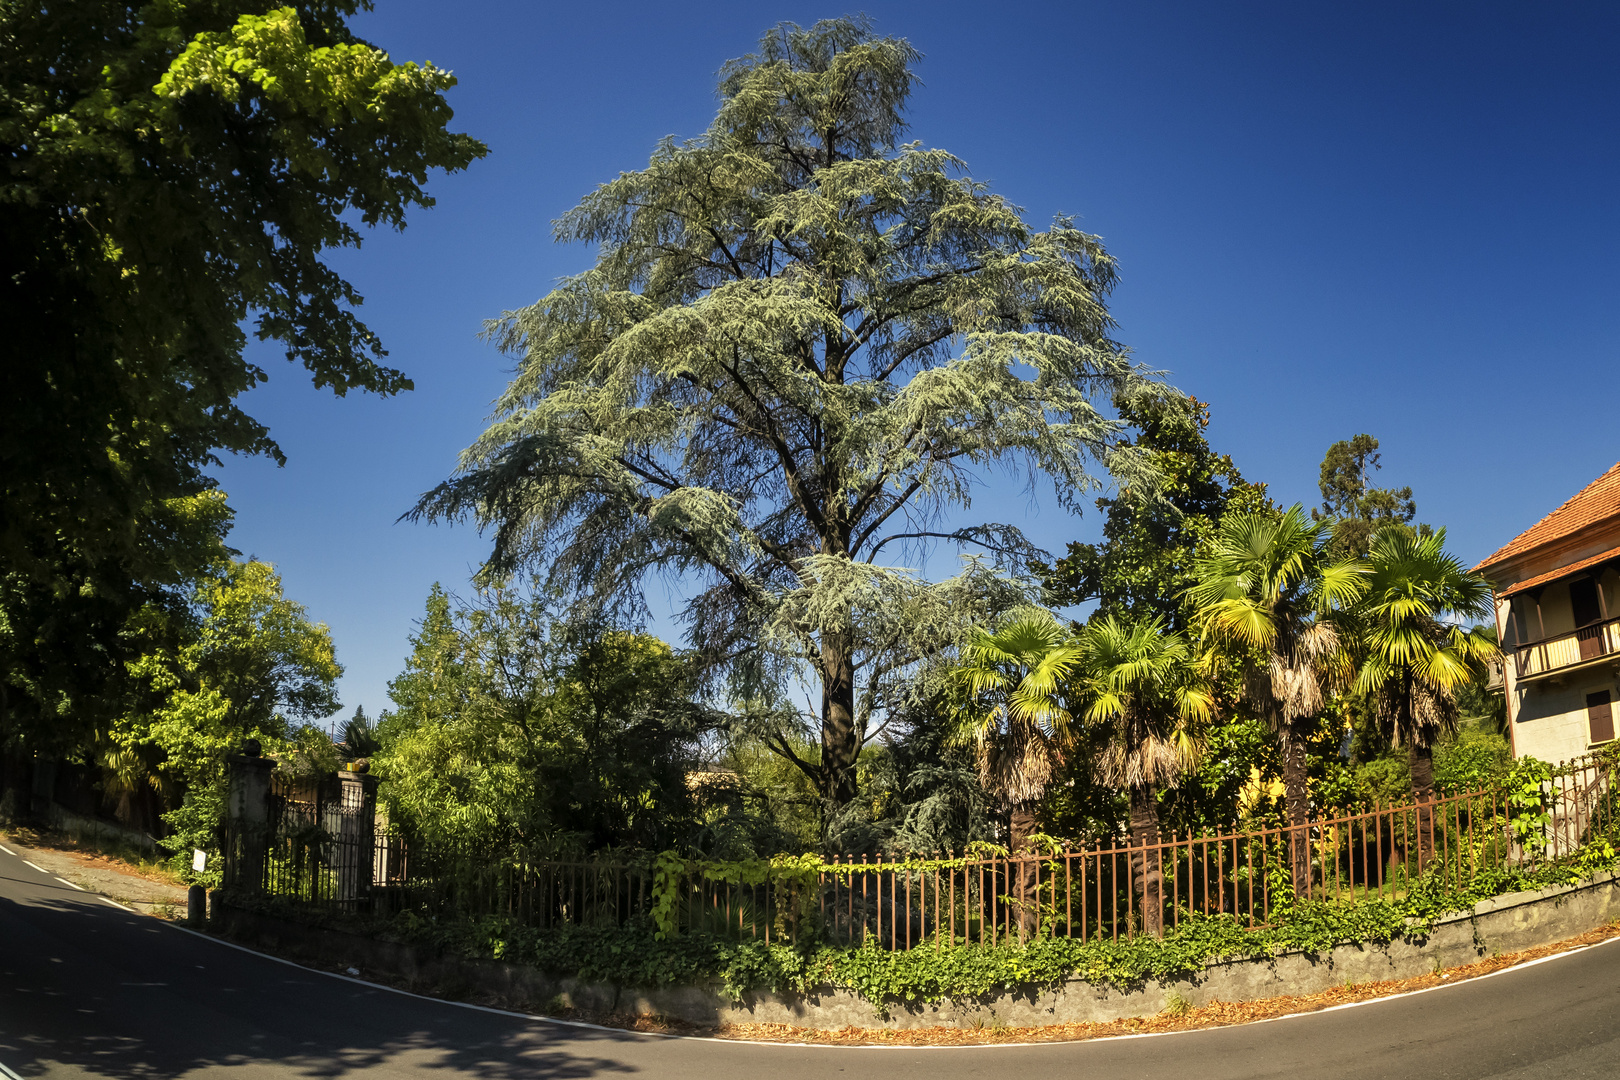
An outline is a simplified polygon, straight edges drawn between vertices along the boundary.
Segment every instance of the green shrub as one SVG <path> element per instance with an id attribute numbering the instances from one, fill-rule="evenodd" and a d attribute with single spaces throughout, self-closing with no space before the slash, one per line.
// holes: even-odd
<path id="1" fill-rule="evenodd" d="M 1475 728 L 1464 730 L 1454 742 L 1445 743 L 1435 749 L 1434 776 L 1436 788 L 1447 794 L 1478 791 L 1491 787 L 1506 777 L 1513 766 L 1512 750 L 1507 740 L 1493 731 Z"/>

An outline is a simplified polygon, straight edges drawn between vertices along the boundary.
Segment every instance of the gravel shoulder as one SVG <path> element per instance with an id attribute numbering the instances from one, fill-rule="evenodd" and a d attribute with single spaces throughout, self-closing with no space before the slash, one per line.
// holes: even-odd
<path id="1" fill-rule="evenodd" d="M 186 887 L 147 873 L 118 858 L 100 853 L 53 845 L 49 836 L 28 831 L 0 830 L 0 842 L 24 859 L 86 891 L 98 893 L 143 913 L 166 918 L 184 918 L 187 899 Z"/>

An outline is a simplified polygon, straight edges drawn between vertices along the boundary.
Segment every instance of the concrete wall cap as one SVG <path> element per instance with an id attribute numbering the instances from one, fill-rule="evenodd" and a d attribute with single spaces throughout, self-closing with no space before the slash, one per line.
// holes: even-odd
<path id="1" fill-rule="evenodd" d="M 1480 901 L 1468 912 L 1457 913 L 1443 918 L 1438 922 L 1443 923 L 1463 921 L 1493 912 L 1504 910 L 1577 892 L 1615 881 L 1620 876 L 1613 872 L 1597 874 L 1573 885 L 1553 885 L 1534 890 L 1527 890 L 1505 894 Z"/>

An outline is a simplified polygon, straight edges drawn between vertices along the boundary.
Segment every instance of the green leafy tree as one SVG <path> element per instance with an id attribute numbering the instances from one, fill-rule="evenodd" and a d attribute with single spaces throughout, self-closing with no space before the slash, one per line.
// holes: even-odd
<path id="1" fill-rule="evenodd" d="M 888 851 L 900 853 L 959 852 L 975 841 L 991 841 L 995 836 L 993 799 L 982 784 L 978 746 L 963 741 L 952 713 L 948 686 L 942 685 L 928 697 L 899 711 L 892 726 L 900 733 L 881 742 L 879 754 L 862 756 L 862 793 L 873 795 L 872 838 L 864 844 L 845 842 L 832 845 L 833 850 Z M 833 839 L 843 840 L 842 829 Z"/>
<path id="2" fill-rule="evenodd" d="M 1129 622 L 1110 615 L 1090 620 L 1078 636 L 1079 658 L 1075 691 L 1080 715 L 1087 724 L 1104 730 L 1104 738 L 1093 760 L 1101 782 L 1129 792 L 1132 843 L 1143 850 L 1132 856 L 1134 887 L 1141 902 L 1144 932 L 1156 937 L 1163 935 L 1162 867 L 1158 852 L 1147 849 L 1161 842 L 1157 795 L 1161 789 L 1177 786 L 1196 766 L 1201 752 L 1196 728 L 1214 717 L 1216 703 L 1187 638 L 1168 630 L 1159 618 L 1147 618 Z"/>
<path id="3" fill-rule="evenodd" d="M 706 854 L 717 859 L 769 858 L 775 854 L 813 851 L 825 840 L 820 798 L 809 778 L 781 754 L 774 752 L 759 739 L 733 733 L 721 742 L 715 768 L 704 773 L 700 780 L 707 788 L 708 804 L 695 846 Z M 845 846 L 846 836 L 828 850 L 860 850 L 864 835 Z"/>
<path id="4" fill-rule="evenodd" d="M 705 850 L 754 857 L 819 849 L 831 854 L 884 853 L 904 855 L 963 851 L 969 843 L 995 841 L 997 809 L 980 781 L 976 746 L 960 737 L 947 680 L 940 679 L 926 697 L 904 704 L 889 718 L 887 731 L 864 751 L 858 765 L 858 796 L 829 819 L 822 814 L 822 802 L 809 778 L 788 759 L 764 746 L 747 723 L 733 723 L 718 762 L 736 779 L 734 801 L 711 823 L 712 839 L 704 839 Z"/>
<path id="5" fill-rule="evenodd" d="M 519 846 L 533 850 L 626 847 L 657 850 L 686 845 L 699 822 L 699 797 L 686 780 L 700 762 L 701 743 L 713 719 L 693 701 L 690 666 L 664 643 L 647 635 L 613 631 L 579 640 L 559 624 L 546 598 L 496 589 L 459 608 L 435 586 L 405 671 L 389 685 L 396 708 L 380 721 L 381 751 L 373 760 L 391 818 L 424 839 L 480 851 Z"/>
<path id="6" fill-rule="evenodd" d="M 1428 862 L 1433 846 L 1432 811 L 1423 806 L 1434 798 L 1434 750 L 1441 737 L 1457 735 L 1459 717 L 1458 698 L 1460 691 L 1483 677 L 1485 665 L 1498 654 L 1494 640 L 1478 627 L 1470 629 L 1447 619 L 1481 619 L 1491 614 L 1491 586 L 1482 576 L 1471 573 L 1444 550 L 1445 530 L 1423 538 L 1402 530 L 1382 530 L 1373 539 L 1367 561 L 1366 589 L 1355 610 L 1362 626 L 1361 645 L 1363 657 L 1354 688 L 1368 699 L 1381 729 L 1391 741 L 1409 752 L 1412 797 L 1419 805 L 1417 848 L 1420 868 Z"/>
<path id="7" fill-rule="evenodd" d="M 280 578 L 266 562 L 223 563 L 195 586 L 185 624 L 176 627 L 173 614 L 154 607 L 139 613 L 131 632 L 146 645 L 129 665 L 131 678 L 145 700 L 145 707 L 119 718 L 109 734 L 114 752 L 139 757 L 157 751 L 161 780 L 184 794 L 180 805 L 164 815 L 173 832 L 163 843 L 187 862 L 194 847 L 216 853 L 228 786 L 228 758 L 248 739 L 257 739 L 268 752 L 289 755 L 299 749 L 331 752 L 329 738 L 308 723 L 337 711 L 336 680 L 342 675 L 327 626 L 309 621 L 305 608 L 283 595 Z M 217 883 L 216 870 L 206 879 Z"/>
<path id="8" fill-rule="evenodd" d="M 55 571 L 38 573 L 0 557 L 0 790 L 15 783 L 15 762 L 39 754 L 60 758 L 104 748 L 107 728 L 142 692 L 129 678 L 128 663 L 141 654 L 153 609 L 164 611 L 174 628 L 187 625 L 196 582 L 233 554 L 223 543 L 232 515 L 222 491 L 207 490 L 152 502 L 140 525 L 144 533 L 136 542 L 162 545 L 161 559 L 138 580 L 114 568 L 110 577 L 81 556 L 80 547 L 67 529 L 57 536 Z M 125 757 L 122 769 L 134 768 L 133 759 Z"/>
<path id="9" fill-rule="evenodd" d="M 1362 595 L 1364 568 L 1358 561 L 1335 560 L 1327 549 L 1332 534 L 1327 522 L 1311 522 L 1297 503 L 1280 516 L 1242 513 L 1228 514 L 1195 565 L 1197 581 L 1187 594 L 1195 609 L 1195 623 L 1216 656 L 1242 672 L 1241 700 L 1265 722 L 1278 740 L 1289 824 L 1302 830 L 1309 818 L 1307 749 L 1311 734 L 1333 691 L 1348 680 L 1348 643 L 1341 633 L 1344 611 Z M 1291 868 L 1295 890 L 1303 891 L 1309 884 L 1309 848 L 1297 831 L 1291 841 Z"/>
<path id="10" fill-rule="evenodd" d="M 1098 614 L 1161 618 L 1170 630 L 1185 630 L 1184 592 L 1194 583 L 1193 564 L 1198 547 L 1210 537 L 1227 508 L 1256 513 L 1270 507 L 1263 485 L 1245 482 L 1228 456 L 1213 453 L 1203 435 L 1209 421 L 1208 405 L 1164 390 L 1116 402 L 1119 418 L 1139 432 L 1131 444 L 1154 468 L 1154 483 L 1123 487 L 1115 497 L 1096 500 L 1104 516 L 1102 544 L 1070 543 L 1065 557 L 1049 565 L 1037 563 L 1032 569 L 1042 579 L 1048 603 L 1062 608 L 1096 600 Z"/>
<path id="11" fill-rule="evenodd" d="M 857 756 L 889 710 L 910 696 L 916 664 L 963 640 L 972 625 L 1010 606 L 983 596 L 1005 584 L 976 564 L 951 580 L 933 583 L 885 562 L 937 543 L 978 546 L 1026 563 L 1033 551 L 1013 525 L 952 526 L 982 468 L 1020 468 L 1049 479 L 1066 505 L 1095 485 L 1088 468 L 1100 461 L 1122 470 L 1136 459 L 1113 444 L 1116 427 L 1092 403 L 1154 387 L 1109 336 L 1114 263 L 1098 240 L 1061 217 L 1043 231 L 971 177 L 950 153 L 901 141 L 918 52 L 903 39 L 876 36 L 862 19 L 773 28 L 756 54 L 728 63 L 721 73 L 719 115 L 701 138 L 661 143 L 648 166 L 601 185 L 557 223 L 558 240 L 598 244 L 597 262 L 536 303 L 492 323 L 489 333 L 519 364 L 491 427 L 462 457 L 458 474 L 416 504 L 418 519 L 470 518 L 495 529 L 489 574 L 535 564 L 588 615 L 595 609 L 637 609 L 649 571 L 675 572 L 699 589 L 686 608 L 692 642 L 711 672 L 728 671 L 737 697 L 777 696 L 805 673 L 818 688 L 816 757 L 798 755 L 793 737 L 774 738 L 835 809 L 855 797 Z"/>
<path id="12" fill-rule="evenodd" d="M 696 686 L 689 661 L 653 635 L 611 630 L 571 645 L 556 708 L 565 722 L 564 755 L 541 774 L 546 787 L 566 800 L 557 813 L 595 847 L 630 845 L 653 851 L 689 843 L 705 793 L 692 788 L 687 778 L 704 763 L 703 741 L 711 736 L 719 718 L 695 699 Z"/>
<path id="13" fill-rule="evenodd" d="M 0 646 L 0 725 L 43 742 L 63 726 L 79 741 L 112 710 L 128 654 L 121 636 L 130 613 L 153 601 L 183 606 L 187 583 L 221 555 L 223 505 L 195 501 L 213 485 L 204 472 L 220 450 L 281 456 L 265 427 L 239 408 L 237 397 L 269 376 L 243 353 L 248 335 L 280 342 L 318 387 L 392 394 L 410 386 L 354 311 L 362 298 L 324 259 L 330 248 L 359 246 L 365 226 L 402 227 L 409 208 L 432 204 L 423 187 L 431 169 L 460 170 L 485 151 L 478 142 L 445 130 L 452 116 L 443 95 L 455 80 L 431 65 L 395 64 L 346 25 L 361 0 L 325 0 L 284 7 L 259 0 L 79 0 L 56 4 L 0 3 L 0 324 L 7 328 L 8 358 L 0 370 Z"/>
<path id="14" fill-rule="evenodd" d="M 1324 501 L 1320 509 L 1311 511 L 1315 520 L 1332 520 L 1335 524 L 1331 546 L 1335 554 L 1342 556 L 1366 556 L 1374 534 L 1382 529 L 1410 527 L 1417 511 L 1411 488 L 1376 488 L 1371 485 L 1371 474 L 1381 468 L 1378 439 L 1364 433 L 1331 445 L 1320 467 L 1319 486 Z M 1418 535 L 1428 535 L 1432 532 L 1427 525 L 1418 525 Z"/>
<path id="15" fill-rule="evenodd" d="M 500 843 L 544 836 L 545 823 L 534 818 L 538 802 L 532 772 L 527 769 L 529 703 L 541 693 L 547 675 L 538 649 L 519 632 L 504 626 L 517 612 L 496 610 L 493 628 L 488 617 L 454 610 L 450 596 L 436 583 L 430 593 L 403 672 L 388 684 L 394 708 L 383 712 L 379 720 L 380 751 L 372 767 L 384 781 L 379 792 L 391 819 L 434 841 Z M 546 626 L 527 628 L 543 642 Z"/>
<path id="16" fill-rule="evenodd" d="M 1203 726 L 1198 765 L 1180 785 L 1159 795 L 1160 826 L 1188 833 L 1228 833 L 1244 814 L 1244 794 L 1257 771 L 1263 777 L 1279 777 L 1281 770 L 1276 738 L 1263 721 L 1249 714 L 1250 710 L 1231 707 L 1237 696 L 1218 683 L 1216 699 L 1222 706 L 1213 722 Z"/>

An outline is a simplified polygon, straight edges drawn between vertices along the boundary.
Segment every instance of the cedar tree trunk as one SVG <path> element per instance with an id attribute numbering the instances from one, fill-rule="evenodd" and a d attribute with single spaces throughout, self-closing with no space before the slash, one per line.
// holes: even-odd
<path id="1" fill-rule="evenodd" d="M 822 797 L 831 807 L 842 808 L 854 799 L 856 792 L 856 763 L 861 747 L 861 739 L 855 723 L 855 692 L 852 647 L 848 635 L 828 633 L 821 638 L 821 671 L 823 686 L 821 766 Z"/>

